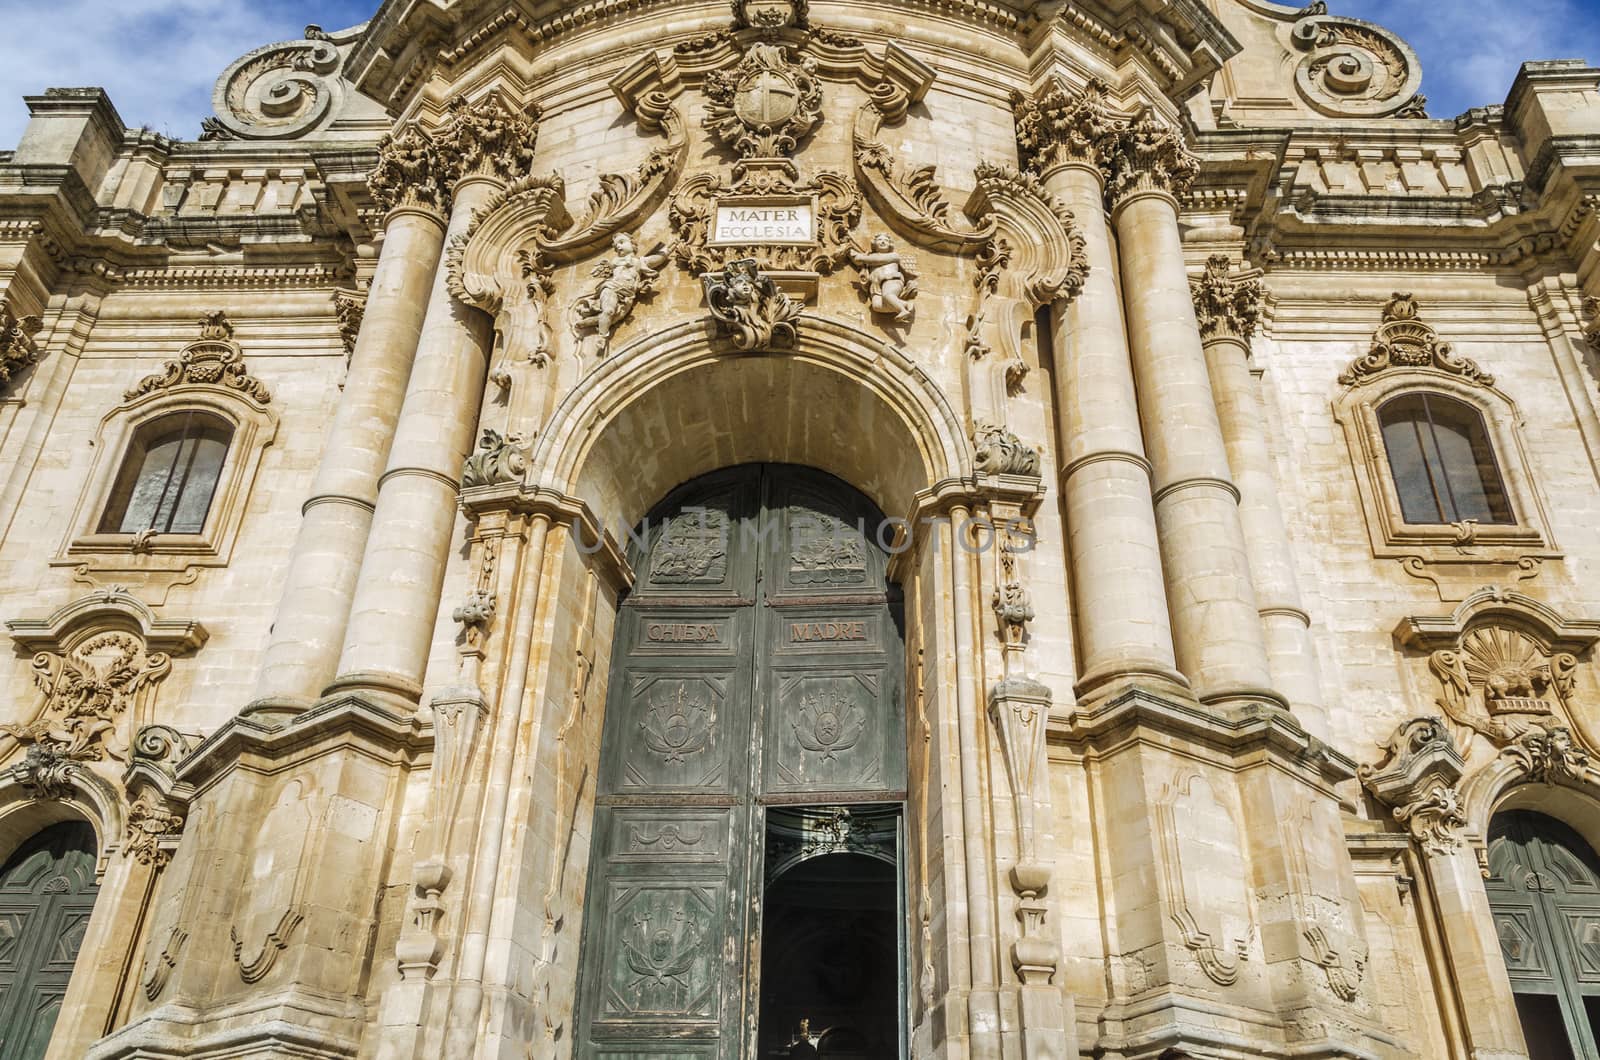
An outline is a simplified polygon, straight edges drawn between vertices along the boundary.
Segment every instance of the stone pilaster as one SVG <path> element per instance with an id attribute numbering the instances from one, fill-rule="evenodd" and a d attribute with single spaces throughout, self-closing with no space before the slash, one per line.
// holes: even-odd
<path id="1" fill-rule="evenodd" d="M 1282 705 L 1282 697 L 1273 692 L 1239 510 L 1239 492 L 1231 476 L 1183 258 L 1176 196 L 1185 192 L 1199 168 L 1176 131 L 1147 113 L 1131 120 L 1106 146 L 1107 193 L 1118 238 L 1124 302 L 1144 439 L 1153 469 L 1153 496 L 1178 664 L 1203 702 L 1227 707 L 1262 701 Z"/>
<path id="2" fill-rule="evenodd" d="M 1259 322 L 1264 288 L 1254 273 L 1231 273 L 1227 255 L 1212 256 L 1203 275 L 1190 284 L 1230 471 L 1240 494 L 1239 511 L 1273 684 L 1285 696 L 1301 720 L 1319 735 L 1326 736 L 1325 709 L 1313 642 L 1295 571 L 1294 558 L 1283 515 L 1259 396 L 1250 363 L 1248 343 Z"/>
<path id="3" fill-rule="evenodd" d="M 438 270 L 428 299 L 419 346 L 378 497 L 335 679 L 328 691 L 365 690 L 389 694 L 414 704 L 420 695 L 423 669 L 438 607 L 463 464 L 470 452 L 486 377 L 492 322 L 486 314 L 456 301 L 444 270 Z M 435 140 L 440 164 L 453 189 L 446 239 L 465 235 L 475 210 L 506 184 L 527 174 L 537 133 L 535 120 L 491 99 L 473 103 L 458 100 Z"/>
<path id="4" fill-rule="evenodd" d="M 388 209 L 383 244 L 352 354 L 344 388 L 303 517 L 251 709 L 256 712 L 289 713 L 309 705 L 333 677 L 378 494 L 378 481 L 387 461 L 423 324 L 423 312 L 442 254 L 448 194 L 441 181 L 441 163 L 434 139 L 421 129 L 413 127 L 384 140 L 368 186 L 375 201 Z"/>
<path id="5" fill-rule="evenodd" d="M 1040 175 L 1049 191 L 1071 208 L 1085 239 L 1086 281 L 1075 299 L 1053 306 L 1057 430 L 1061 448 L 1060 471 L 1073 588 L 1076 595 L 1083 666 L 1077 686 L 1080 698 L 1130 678 L 1180 686 L 1164 590 L 1150 479 L 1116 276 L 1115 252 L 1104 212 L 1101 149 L 1121 123 L 1106 106 L 1104 83 L 1093 81 L 1076 93 L 1054 84 L 1034 98 L 1019 98 L 1015 104 L 1019 150 L 1024 164 Z"/>

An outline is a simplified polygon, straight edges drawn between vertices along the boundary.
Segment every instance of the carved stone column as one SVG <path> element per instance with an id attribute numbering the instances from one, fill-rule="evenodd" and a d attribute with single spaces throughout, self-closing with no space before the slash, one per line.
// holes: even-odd
<path id="1" fill-rule="evenodd" d="M 1248 341 L 1258 322 L 1263 289 L 1254 274 L 1231 274 L 1226 254 L 1211 257 L 1203 277 L 1190 284 L 1232 479 L 1240 493 L 1239 512 L 1274 687 L 1284 694 L 1300 719 L 1319 735 L 1325 735 L 1325 707 L 1309 625 L 1295 572 L 1294 559 L 1279 498 L 1259 395 L 1249 362 Z"/>
<path id="2" fill-rule="evenodd" d="M 1147 113 L 1132 120 L 1107 146 L 1108 193 L 1119 244 L 1123 295 L 1144 436 L 1153 469 L 1154 502 L 1178 663 L 1202 701 L 1227 707 L 1262 701 L 1286 705 L 1269 687 L 1269 670 L 1238 505 L 1239 492 L 1232 480 L 1184 265 L 1176 198 L 1192 181 L 1199 166 L 1175 131 Z"/>
<path id="3" fill-rule="evenodd" d="M 289 713 L 310 704 L 334 675 L 377 497 L 379 477 L 387 460 L 423 324 L 423 310 L 442 255 L 448 195 L 441 183 L 440 160 L 433 138 L 414 126 L 382 143 L 378 164 L 368 180 L 374 200 L 388 209 L 383 244 L 368 296 L 364 322 L 356 338 L 345 384 L 302 521 L 250 712 Z"/>
<path id="4" fill-rule="evenodd" d="M 1061 451 L 1060 468 L 1073 590 L 1081 619 L 1077 632 L 1084 665 L 1076 688 L 1081 698 L 1124 678 L 1146 678 L 1183 686 L 1176 670 L 1146 458 L 1117 282 L 1115 256 L 1104 208 L 1099 146 L 1118 123 L 1104 105 L 1105 84 L 1095 81 L 1075 94 L 1057 85 L 1016 104 L 1017 134 L 1023 163 L 1040 175 L 1048 189 L 1071 208 L 1084 238 L 1087 277 L 1076 299 L 1053 306 L 1055 404 Z"/>
<path id="5" fill-rule="evenodd" d="M 438 606 L 464 460 L 470 453 L 485 382 L 492 324 L 487 314 L 456 301 L 444 270 L 438 270 L 430 293 L 419 347 L 378 498 L 335 680 L 328 693 L 356 689 L 386 693 L 416 703 Z M 509 182 L 528 173 L 537 132 L 535 122 L 492 99 L 477 103 L 458 102 L 437 138 L 438 154 L 454 185 L 447 237 L 464 236 L 475 211 Z"/>

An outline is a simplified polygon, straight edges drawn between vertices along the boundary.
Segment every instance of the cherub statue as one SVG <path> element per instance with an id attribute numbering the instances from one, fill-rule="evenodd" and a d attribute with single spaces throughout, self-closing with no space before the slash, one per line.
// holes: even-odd
<path id="1" fill-rule="evenodd" d="M 851 250 L 851 261 L 861 270 L 858 285 L 868 297 L 871 311 L 876 314 L 893 314 L 896 323 L 908 323 L 913 314 L 912 302 L 918 293 L 917 276 L 914 259 L 897 252 L 890 237 L 881 233 L 872 238 L 869 252 Z"/>
<path id="2" fill-rule="evenodd" d="M 790 298 L 779 289 L 775 281 L 761 270 L 754 259 L 739 259 L 727 263 L 721 275 L 709 274 L 703 277 L 708 307 L 713 318 L 719 321 L 738 350 L 792 346 L 797 338 L 796 320 L 803 310 L 803 304 Z"/>
<path id="3" fill-rule="evenodd" d="M 618 232 L 612 238 L 613 257 L 598 264 L 592 273 L 602 279 L 592 293 L 575 302 L 575 327 L 577 331 L 592 330 L 598 341 L 598 352 L 602 356 L 607 352 L 613 330 L 628 317 L 639 299 L 653 291 L 653 283 L 668 256 L 660 243 L 645 254 L 638 253 L 633 239 L 628 233 Z"/>

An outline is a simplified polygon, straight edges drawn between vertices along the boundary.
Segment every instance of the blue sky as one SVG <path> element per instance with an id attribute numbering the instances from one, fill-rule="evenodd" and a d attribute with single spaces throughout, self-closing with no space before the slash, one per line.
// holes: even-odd
<path id="1" fill-rule="evenodd" d="M 333 29 L 359 23 L 376 10 L 377 0 L 0 0 L 0 21 L 7 43 L 0 46 L 0 150 L 14 146 L 28 115 L 20 97 L 53 86 L 106 86 L 124 121 L 185 139 L 198 136 L 200 119 L 210 113 L 210 91 L 215 78 L 234 58 L 262 44 L 299 37 L 308 21 Z M 1521 60 L 1578 57 L 1600 62 L 1600 0 L 1330 0 L 1330 12 L 1372 20 L 1400 32 L 1420 54 L 1424 70 L 1423 89 L 1433 116 L 1450 117 L 1469 107 L 1502 101 Z"/>

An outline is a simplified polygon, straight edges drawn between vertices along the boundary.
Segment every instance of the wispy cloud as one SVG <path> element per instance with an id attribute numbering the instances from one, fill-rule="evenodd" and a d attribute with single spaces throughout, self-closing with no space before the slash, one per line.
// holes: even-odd
<path id="1" fill-rule="evenodd" d="M 184 138 L 197 137 L 201 118 L 211 113 L 210 96 L 215 79 L 232 60 L 261 45 L 299 37 L 308 21 L 339 29 L 369 17 L 378 0 L 35 0 L 0 0 L 0 24 L 6 27 L 6 43 L 0 46 L 0 148 L 14 147 L 28 118 L 20 97 L 57 86 L 98 86 L 106 88 L 124 121 L 133 126 L 147 125 L 162 133 Z"/>
<path id="2" fill-rule="evenodd" d="M 1429 98 L 1429 113 L 1437 117 L 1451 117 L 1471 107 L 1502 102 L 1521 63 L 1532 60 L 1565 58 L 1600 59 L 1600 3 L 1592 0 L 1386 0 L 1330 0 L 1329 13 L 1357 17 L 1383 25 L 1399 34 L 1418 52 L 1424 71 L 1422 90 Z"/>

